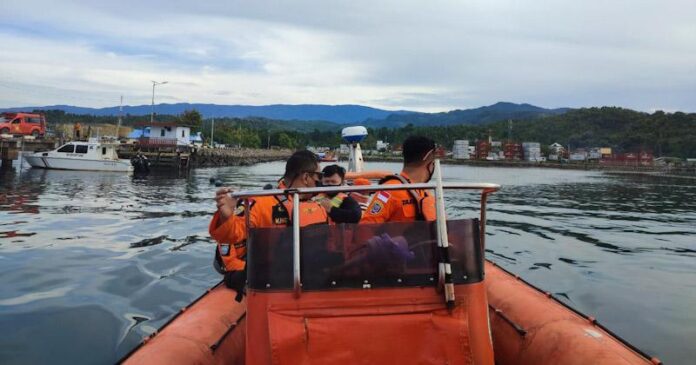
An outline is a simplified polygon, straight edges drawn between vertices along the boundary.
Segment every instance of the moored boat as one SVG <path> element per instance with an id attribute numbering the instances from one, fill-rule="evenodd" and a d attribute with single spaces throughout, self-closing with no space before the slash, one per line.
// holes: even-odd
<path id="1" fill-rule="evenodd" d="M 234 300 L 237 294 L 220 283 L 179 313 L 159 331 L 150 336 L 123 361 L 129 364 L 183 364 L 200 363 L 223 364 L 313 364 L 334 363 L 399 364 L 660 364 L 659 360 L 650 358 L 597 323 L 494 264 L 484 260 L 485 218 L 486 197 L 499 187 L 493 184 L 463 184 L 449 183 L 438 187 L 482 190 L 481 218 L 445 221 L 442 193 L 435 184 L 382 186 L 378 189 L 428 188 L 436 190 L 438 213 L 437 222 L 398 222 L 382 224 L 299 226 L 299 221 L 292 227 L 250 229 L 247 259 L 248 281 L 246 296 L 240 303 Z M 270 190 L 234 193 L 239 197 L 327 192 L 337 188 Z M 375 186 L 343 187 L 347 191 L 368 191 Z"/>
<path id="2" fill-rule="evenodd" d="M 33 167 L 38 168 L 66 170 L 109 171 L 128 172 L 133 171 L 130 160 L 119 159 L 116 149 L 117 144 L 105 142 L 101 142 L 96 139 L 91 139 L 88 141 L 75 141 L 69 142 L 52 151 L 39 152 L 23 155 L 24 159 Z"/>

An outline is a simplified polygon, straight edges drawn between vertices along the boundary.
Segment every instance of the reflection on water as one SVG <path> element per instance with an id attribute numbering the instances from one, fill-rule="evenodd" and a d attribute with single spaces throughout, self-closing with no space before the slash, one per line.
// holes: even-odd
<path id="1" fill-rule="evenodd" d="M 259 187 L 276 180 L 284 167 L 280 162 L 253 166 L 194 170 L 185 175 L 160 175 L 134 177 L 118 173 L 67 172 L 25 169 L 20 175 L 15 169 L 0 173 L 0 332 L 13 335 L 0 337 L 0 363 L 113 363 L 177 311 L 220 279 L 211 266 L 213 246 L 206 229 L 214 207 L 209 179 L 214 176 L 239 187 Z M 447 166 L 444 173 L 448 179 L 503 183 L 504 189 L 490 198 L 486 256 L 596 318 L 638 346 L 670 363 L 685 363 L 696 354 L 690 343 L 696 336 L 696 226 L 696 190 L 691 181 L 630 176 L 608 176 L 596 172 Z M 458 192 L 447 195 L 448 215 L 472 217 L 478 213 L 478 197 L 474 194 Z M 371 164 L 373 168 L 399 169 L 397 164 Z"/>

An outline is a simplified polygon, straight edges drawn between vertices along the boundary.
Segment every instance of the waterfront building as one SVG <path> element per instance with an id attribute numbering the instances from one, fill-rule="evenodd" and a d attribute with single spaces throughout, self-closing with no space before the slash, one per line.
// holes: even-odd
<path id="1" fill-rule="evenodd" d="M 179 146 L 188 146 L 190 142 L 190 126 L 183 126 L 173 122 L 143 122 L 143 123 L 136 124 L 144 129 L 149 129 L 149 135 L 146 136 L 144 132 L 137 142 L 142 145 L 156 145 Z"/>
<path id="2" fill-rule="evenodd" d="M 593 147 L 595 148 L 590 148 L 586 159 L 591 160 L 597 161 L 601 159 L 602 157 L 601 148 L 597 147 Z"/>
<path id="3" fill-rule="evenodd" d="M 504 158 L 507 160 L 521 160 L 523 157 L 523 153 L 522 144 L 516 143 L 509 141 L 504 146 Z"/>
<path id="4" fill-rule="evenodd" d="M 476 159 L 481 160 L 486 160 L 489 156 L 490 151 L 491 153 L 491 145 L 488 141 L 484 140 L 482 140 L 477 142 L 476 149 Z"/>

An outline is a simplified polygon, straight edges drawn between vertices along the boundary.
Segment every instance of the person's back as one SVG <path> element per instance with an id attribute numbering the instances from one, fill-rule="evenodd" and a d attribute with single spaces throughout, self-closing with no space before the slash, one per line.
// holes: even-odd
<path id="1" fill-rule="evenodd" d="M 361 223 L 374 223 L 425 220 L 434 220 L 434 201 L 428 191 L 417 189 L 403 190 L 377 191 L 373 197 L 362 217 Z M 434 155 L 435 143 L 427 137 L 412 136 L 405 140 L 403 146 L 404 166 L 402 171 L 398 175 L 388 176 L 379 183 L 383 185 L 418 183 L 425 183 L 431 179 L 434 169 Z"/>
<path id="2" fill-rule="evenodd" d="M 218 250 L 217 255 L 222 272 L 226 274 L 226 283 L 228 274 L 242 273 L 246 267 L 245 261 L 247 232 L 247 228 L 260 228 L 282 226 L 289 226 L 292 221 L 293 204 L 292 197 L 287 197 L 283 195 L 250 198 L 248 202 L 249 212 L 246 211 L 244 201 L 230 197 L 231 188 L 221 188 L 216 193 L 216 201 L 218 209 L 211 220 L 209 227 L 209 233 L 218 243 Z M 308 151 L 298 151 L 287 161 L 285 174 L 279 183 L 278 189 L 312 187 L 316 187 L 322 175 L 318 170 L 319 165 L 315 155 Z M 326 224 L 329 220 L 327 213 L 319 203 L 311 200 L 311 196 L 300 196 L 300 225 L 305 226 L 315 224 Z M 241 275 L 237 275 L 240 277 L 227 285 L 237 289 L 242 288 L 245 278 Z"/>

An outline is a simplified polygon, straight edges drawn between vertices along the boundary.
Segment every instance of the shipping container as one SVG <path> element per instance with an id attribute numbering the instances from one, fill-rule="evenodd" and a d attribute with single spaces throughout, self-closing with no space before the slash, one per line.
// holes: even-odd
<path id="1" fill-rule="evenodd" d="M 453 150 L 453 158 L 456 159 L 469 159 L 470 156 L 469 151 L 470 146 L 469 145 L 469 141 L 467 140 L 456 140 L 454 141 Z"/>

